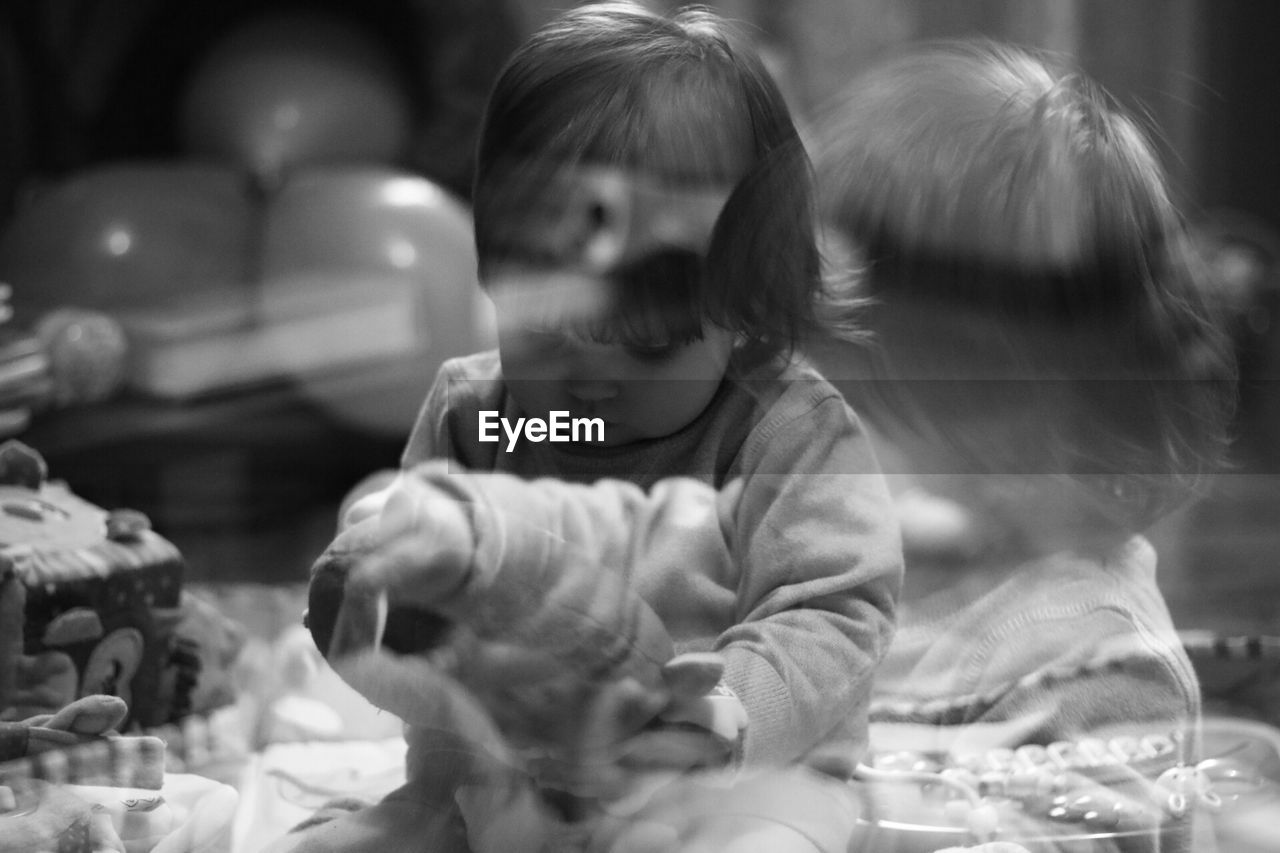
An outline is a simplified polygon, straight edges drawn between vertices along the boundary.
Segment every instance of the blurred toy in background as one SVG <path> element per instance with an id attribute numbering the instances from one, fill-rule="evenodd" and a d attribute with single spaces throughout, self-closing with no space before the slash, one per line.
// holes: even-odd
<path id="1" fill-rule="evenodd" d="M 215 45 L 192 76 L 183 106 L 182 135 L 187 149 L 193 156 L 214 158 L 248 172 L 259 188 L 275 188 L 297 167 L 323 163 L 397 163 L 403 155 L 410 127 L 410 105 L 379 45 L 339 19 L 313 12 L 263 16 L 246 24 Z"/>
<path id="2" fill-rule="evenodd" d="M 399 167 L 413 117 L 406 89 L 371 37 L 341 19 L 312 11 L 254 16 L 207 49 L 184 86 L 182 105 L 183 156 L 174 160 L 106 163 L 72 173 L 28 194 L 0 239 L 0 271 L 11 283 L 20 321 L 35 330 L 55 371 L 49 397 L 55 405 L 100 401 L 125 388 L 150 396 L 177 400 L 292 377 L 322 406 L 363 429 L 405 432 L 433 374 L 444 358 L 482 348 L 483 313 L 477 300 L 469 212 L 463 202 L 428 179 Z M 372 368 L 351 379 L 349 368 Z"/>
<path id="3" fill-rule="evenodd" d="M 123 328 L 113 317 L 103 312 L 80 308 L 59 308 L 40 316 L 32 328 L 6 324 L 13 314 L 7 302 L 12 288 L 0 283 L 0 437 L 17 434 L 26 428 L 32 414 L 49 407 L 61 407 L 105 400 L 114 395 L 124 384 L 127 366 L 128 341 Z"/>
<path id="4" fill-rule="evenodd" d="M 124 330 L 116 319 L 103 312 L 77 308 L 60 308 L 43 315 L 35 324 L 34 332 L 49 360 L 53 383 L 50 397 L 53 405 L 58 406 L 97 402 L 111 398 L 123 385 L 126 376 L 128 343 Z"/>
<path id="5" fill-rule="evenodd" d="M 123 737 L 118 731 L 128 716 L 127 703 L 119 697 L 102 694 L 88 694 L 53 712 L 35 715 L 21 720 L 0 722 L 0 779 L 8 780 L 23 774 L 52 781 L 87 784 L 110 783 L 128 787 L 160 788 L 164 768 L 165 744 L 160 738 L 148 735 Z M 90 756 L 91 749 L 78 757 L 74 764 L 68 756 L 56 754 L 85 745 L 107 747 Z M 31 758 L 35 761 L 24 769 L 12 762 L 21 758 Z"/>
<path id="6" fill-rule="evenodd" d="M 55 714 L 41 715 L 17 722 L 0 723 L 0 853 L 30 853 L 48 850 L 71 853 L 167 851 L 173 853 L 224 853 L 230 849 L 231 825 L 239 795 L 229 785 L 195 775 L 166 773 L 166 744 L 159 737 L 122 735 L 114 730 L 128 712 L 124 702 L 115 696 L 92 695 L 80 698 Z"/>
<path id="7" fill-rule="evenodd" d="M 354 327 L 345 340 L 337 334 L 325 342 L 325 351 L 350 346 L 355 357 L 390 359 L 380 371 L 351 376 L 336 372 L 298 371 L 301 390 L 340 421 L 373 432 L 397 432 L 411 423 L 439 365 L 447 358 L 483 347 L 492 335 L 486 327 L 488 303 L 479 295 L 470 211 L 458 198 L 426 178 L 378 165 L 335 165 L 298 170 L 270 201 L 264 226 L 261 266 L 262 305 L 287 302 L 290 293 L 331 294 L 337 308 L 344 293 L 354 305 L 340 309 L 354 315 L 357 306 L 372 316 L 362 329 Z"/>
<path id="8" fill-rule="evenodd" d="M 176 547 L 151 530 L 145 515 L 130 510 L 105 511 L 75 496 L 62 482 L 48 480 L 43 459 L 25 444 L 11 440 L 0 446 L 0 558 L 5 574 L 5 629 L 22 637 L 4 645 L 0 669 L 0 719 L 19 719 L 37 714 L 56 713 L 83 696 L 98 694 L 119 697 L 127 711 L 119 723 L 146 728 L 176 722 L 194 713 L 207 713 L 235 699 L 225 685 L 219 687 L 243 641 L 237 626 L 183 591 L 184 560 Z M 203 676 L 210 684 L 198 691 Z"/>
<path id="9" fill-rule="evenodd" d="M 233 698 L 216 687 L 221 670 L 243 645 L 236 625 L 181 590 L 182 561 L 175 548 L 150 530 L 143 515 L 128 511 L 107 512 L 78 499 L 62 484 L 48 481 L 44 459 L 20 442 L 9 441 L 0 446 L 0 642 L 0 853 L 29 853 L 40 850 L 93 851 L 228 851 L 237 796 L 233 788 L 211 779 L 171 771 L 214 763 L 223 749 L 196 716 L 226 705 Z"/>
<path id="10" fill-rule="evenodd" d="M 0 240 L 0 267 L 13 288 L 13 303 L 20 319 L 32 321 L 48 311 L 70 306 L 105 311 L 148 306 L 178 298 L 199 288 L 245 287 L 254 217 L 239 176 L 229 169 L 203 164 L 180 162 L 121 162 L 92 167 L 64 177 L 30 192 Z"/>
<path id="11" fill-rule="evenodd" d="M 104 693 L 124 699 L 133 723 L 153 726 L 170 720 L 169 703 L 160 693 L 161 674 L 170 664 L 171 636 L 161 631 L 156 612 L 179 607 L 184 564 L 177 548 L 151 531 L 142 514 L 125 512 L 109 513 L 74 496 L 62 482 L 35 481 L 25 471 L 44 469 L 37 453 L 12 439 L 0 448 L 0 459 L 9 478 L 0 485 L 0 540 L 6 544 L 0 554 L 26 588 L 24 615 L 24 650 L 16 662 L 19 677 L 9 703 L 0 712 L 9 717 L 54 711 L 87 694 Z"/>
<path id="12" fill-rule="evenodd" d="M 206 289 L 243 301 L 251 293 L 244 281 L 251 222 L 250 211 L 234 177 L 211 167 L 158 164 L 110 164 L 76 173 L 29 195 L 0 238 L 0 266 L 11 287 L 16 323 L 37 341 L 48 365 L 47 388 L 40 401 L 55 408 L 109 400 L 130 382 L 130 336 L 122 317 L 142 306 L 172 304 L 193 291 Z"/>

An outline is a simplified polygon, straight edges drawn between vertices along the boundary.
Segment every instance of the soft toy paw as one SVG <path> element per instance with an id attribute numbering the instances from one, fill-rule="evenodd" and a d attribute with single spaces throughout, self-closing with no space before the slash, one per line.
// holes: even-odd
<path id="1" fill-rule="evenodd" d="M 127 716 L 127 705 L 116 696 L 92 694 L 76 700 L 55 713 L 38 715 L 16 722 L 0 722 L 0 761 L 36 756 L 55 750 L 81 750 L 70 764 L 66 781 L 76 783 L 89 779 L 106 779 L 130 787 L 158 789 L 163 782 L 165 745 L 159 738 L 147 735 L 121 736 L 114 730 Z M 109 749 L 111 741 L 128 742 L 129 749 Z"/>
<path id="2" fill-rule="evenodd" d="M 14 662 L 14 688 L 5 705 L 0 711 L 0 720 L 15 720 L 43 714 L 53 713 L 75 700 L 79 687 L 79 677 L 75 663 L 64 651 L 48 650 L 32 655 L 21 654 Z"/>

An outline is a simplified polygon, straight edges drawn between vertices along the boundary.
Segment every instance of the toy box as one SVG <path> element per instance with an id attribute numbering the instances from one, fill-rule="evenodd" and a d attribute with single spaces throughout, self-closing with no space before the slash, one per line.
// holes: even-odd
<path id="1" fill-rule="evenodd" d="M 130 510 L 107 511 L 77 497 L 64 483 L 48 480 L 43 458 L 25 445 L 12 440 L 0 445 L 0 558 L 6 617 L 0 631 L 21 636 L 21 642 L 0 643 L 0 719 L 13 720 L 59 710 L 78 698 L 96 693 L 120 697 L 128 705 L 127 727 L 153 727 L 173 721 L 186 713 L 199 666 L 199 655 L 180 640 L 175 630 L 181 618 L 184 561 L 177 547 L 150 529 L 146 516 Z"/>

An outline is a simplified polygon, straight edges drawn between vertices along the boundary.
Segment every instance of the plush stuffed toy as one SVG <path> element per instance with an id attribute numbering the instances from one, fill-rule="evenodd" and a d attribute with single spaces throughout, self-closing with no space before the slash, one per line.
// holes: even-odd
<path id="1" fill-rule="evenodd" d="M 35 851 L 53 851 L 73 853 L 99 853 L 103 851 L 125 851 L 124 844 L 116 831 L 106 810 L 89 803 L 58 785 L 39 781 L 32 781 L 18 788 L 0 787 L 0 792 L 6 792 L 13 806 L 7 809 L 0 802 L 0 853 L 31 853 Z"/>
<path id="2" fill-rule="evenodd" d="M 127 850 L 109 813 L 94 802 L 75 793 L 76 782 L 112 786 L 136 794 L 157 796 L 163 782 L 164 743 L 155 737 L 119 737 L 114 730 L 128 714 L 124 701 L 115 696 L 93 695 L 80 698 L 54 714 L 45 714 L 19 721 L 0 722 L 0 853 L 26 853 L 43 850 L 78 851 Z"/>
<path id="3" fill-rule="evenodd" d="M 230 848 L 230 828 L 237 798 L 234 788 L 200 777 L 165 774 L 166 744 L 157 736 L 116 734 L 128 714 L 125 701 L 116 696 L 93 694 L 59 703 L 47 676 L 54 651 L 40 656 L 23 655 L 25 586 L 13 571 L 0 568 L 0 853 L 101 853 L 106 850 L 121 853 L 223 853 Z M 49 702 L 59 710 L 19 718 L 20 708 Z M 66 658 L 71 692 L 75 686 L 75 666 Z"/>
<path id="4" fill-rule="evenodd" d="M 478 515 L 492 509 L 450 496 L 446 479 L 418 479 L 409 472 L 381 512 L 343 531 L 313 566 L 306 622 L 318 646 L 337 673 L 368 699 L 420 730 L 431 730 L 468 715 L 496 734 L 497 748 L 486 738 L 472 768 L 468 792 L 444 792 L 442 810 L 482 802 L 480 814 L 513 814 L 529 804 L 522 793 L 504 785 L 502 765 L 517 767 L 516 776 L 537 788 L 534 810 L 581 827 L 611 815 L 613 805 L 651 794 L 655 779 L 668 780 L 697 761 L 728 763 L 733 742 L 700 732 L 695 737 L 716 746 L 714 750 L 691 749 L 688 727 L 663 722 L 664 711 L 713 693 L 723 672 L 723 659 L 713 653 L 678 654 L 660 619 L 622 575 L 584 559 L 563 562 L 513 559 L 450 559 L 445 530 L 474 530 Z M 439 766 L 419 760 L 411 739 L 407 787 L 371 807 L 308 830 L 308 840 L 279 850 L 371 850 L 370 838 L 399 843 L 428 831 L 442 848 L 444 827 L 419 828 L 429 810 L 422 807 Z M 499 838 L 495 821 L 465 818 L 472 838 L 448 850 L 532 849 L 522 823 L 513 820 L 515 840 Z M 473 836 L 478 826 L 496 836 L 482 841 Z M 439 513 L 456 513 L 449 524 L 438 525 Z"/>
<path id="5" fill-rule="evenodd" d="M 320 650 L 339 673 L 370 700 L 412 724 L 434 725 L 439 692 L 462 692 L 491 719 L 511 747 L 537 764 L 543 780 L 557 779 L 572 791 L 610 789 L 608 775 L 622 744 L 653 728 L 662 710 L 683 699 L 704 696 L 716 687 L 724 661 L 716 654 L 676 654 L 666 628 L 636 591 L 613 573 L 583 560 L 534 569 L 533 562 L 506 561 L 500 573 L 477 580 L 470 565 L 452 576 L 445 567 L 427 571 L 420 555 L 437 553 L 436 530 L 415 528 L 417 521 L 449 498 L 414 486 L 411 478 L 383 512 L 344 531 L 319 558 L 312 572 L 307 623 Z M 406 571 L 424 607 L 389 607 L 379 580 Z M 480 512 L 478 508 L 454 506 L 455 511 Z"/>
<path id="6" fill-rule="evenodd" d="M 190 774 L 167 775 L 160 789 L 104 785 L 56 784 L 45 780 L 28 778 L 7 780 L 10 784 L 0 784 L 0 853 L 208 853 L 229 853 L 238 793 L 231 786 Z"/>

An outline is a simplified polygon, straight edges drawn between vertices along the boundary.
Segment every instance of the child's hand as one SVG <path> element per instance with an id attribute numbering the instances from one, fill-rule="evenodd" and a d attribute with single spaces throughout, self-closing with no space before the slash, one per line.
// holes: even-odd
<path id="1" fill-rule="evenodd" d="M 328 608 L 332 635 L 319 645 L 329 657 L 344 657 L 386 645 L 390 650 L 403 654 L 427 651 L 442 639 L 445 622 L 472 570 L 473 533 L 464 505 L 410 477 L 401 476 L 384 490 L 368 496 L 358 506 L 368 515 L 338 536 L 312 573 L 313 598 L 323 572 L 336 576 L 330 580 L 340 586 L 341 609 Z"/>
<path id="2" fill-rule="evenodd" d="M 413 607 L 439 612 L 449 608 L 455 595 L 467 580 L 471 569 L 474 540 L 472 525 L 464 505 L 410 476 L 401 476 L 383 492 L 370 497 L 378 506 L 376 535 L 378 550 L 368 558 L 350 580 L 365 587 L 382 590 L 400 607 Z"/>
<path id="3" fill-rule="evenodd" d="M 669 707 L 660 715 L 663 721 L 669 723 L 687 723 L 701 728 L 726 744 L 735 744 L 739 742 L 747 725 L 747 712 L 738 697 L 728 686 L 721 681 L 708 693 L 692 698 L 676 696 Z"/>
<path id="4" fill-rule="evenodd" d="M 722 682 L 723 660 L 719 655 L 710 653 L 691 653 L 676 656 L 663 667 L 663 676 L 672 696 L 655 721 L 628 741 L 621 760 L 623 765 L 634 770 L 684 770 L 692 768 L 719 768 L 730 764 L 747 725 L 747 713 L 736 694 Z"/>
<path id="5" fill-rule="evenodd" d="M 438 645 L 447 631 L 447 621 L 442 611 L 449 595 L 464 583 L 470 567 L 470 528 L 463 507 L 439 494 L 432 494 L 410 479 L 400 478 L 390 486 L 359 501 L 345 516 L 350 523 L 312 566 L 306 623 L 320 651 L 332 661 L 385 647 L 400 654 L 420 653 Z M 389 610 L 390 600 L 395 599 L 396 609 Z"/>

